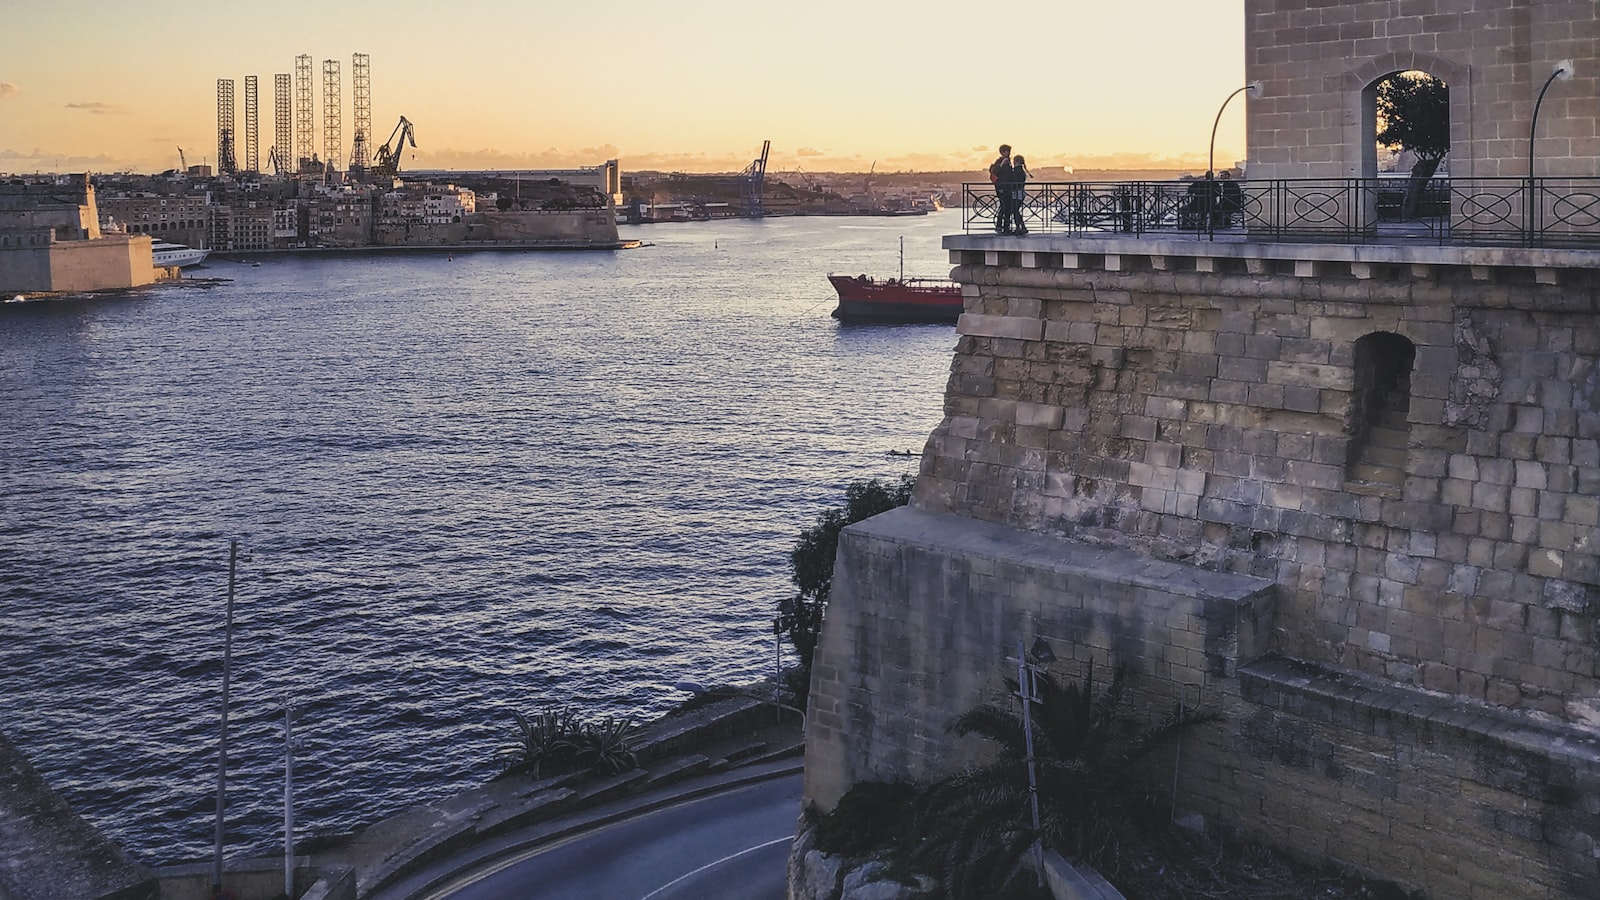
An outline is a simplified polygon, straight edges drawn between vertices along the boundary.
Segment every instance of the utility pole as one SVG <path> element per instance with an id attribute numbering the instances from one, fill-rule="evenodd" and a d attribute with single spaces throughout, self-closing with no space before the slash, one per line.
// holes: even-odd
<path id="1" fill-rule="evenodd" d="M 229 567 L 224 646 L 221 719 L 219 733 L 219 755 L 216 792 L 213 894 L 220 895 L 222 891 L 225 789 L 227 761 L 227 740 L 231 671 L 231 643 L 238 549 L 238 539 L 230 540 Z"/>
<path id="2" fill-rule="evenodd" d="M 1038 884 L 1043 885 L 1042 843 L 1040 839 L 1040 817 L 1031 712 L 1031 706 L 1038 698 L 1032 675 L 1034 670 L 1028 663 L 1023 643 L 1019 638 L 1018 645 L 1018 683 L 1023 715 L 1027 774 L 1028 774 L 1030 807 L 1034 838 L 1032 849 Z"/>
<path id="3" fill-rule="evenodd" d="M 285 752 L 284 818 L 285 848 L 284 871 L 284 895 L 289 898 L 294 898 L 294 838 L 293 773 L 294 743 L 293 738 L 293 723 L 301 716 L 285 698 L 284 708 Z"/>
<path id="4" fill-rule="evenodd" d="M 1031 708 L 1033 704 L 1041 701 L 1037 688 L 1036 676 L 1057 658 L 1042 637 L 1037 637 L 1031 650 L 1025 652 L 1022 640 L 1017 642 L 1018 694 L 1022 704 L 1026 761 L 1032 826 L 1034 834 L 1032 849 L 1037 884 L 1042 887 L 1045 883 L 1041 826 Z"/>

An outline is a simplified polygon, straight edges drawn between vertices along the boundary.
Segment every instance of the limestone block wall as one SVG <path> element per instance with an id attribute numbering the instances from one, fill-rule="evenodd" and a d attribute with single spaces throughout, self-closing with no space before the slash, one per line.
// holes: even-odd
<path id="1" fill-rule="evenodd" d="M 612 243 L 618 240 L 614 211 L 607 208 L 596 210 L 533 212 L 480 212 L 467 217 L 470 228 L 467 240 L 518 241 L 541 241 L 560 240 L 581 242 Z"/>
<path id="2" fill-rule="evenodd" d="M 1600 608 L 1600 276 L 1594 268 L 1544 268 L 1538 254 L 1479 254 L 1425 247 L 1410 257 L 1392 248 L 1277 248 L 1244 244 L 1154 248 L 1142 254 L 953 252 L 967 299 L 941 423 L 927 442 L 914 501 L 918 507 L 1271 580 L 1279 586 L 1271 647 L 1287 655 L 1494 705 L 1600 726 L 1600 673 L 1595 620 Z M 1414 347 L 1401 451 L 1390 485 L 1359 480 L 1351 463 L 1360 442 L 1356 341 L 1374 333 L 1400 335 Z"/>
<path id="3" fill-rule="evenodd" d="M 1593 732 L 1262 652 L 1276 589 L 1265 579 L 1216 572 L 914 508 L 903 507 L 844 531 L 812 689 L 805 767 L 807 801 L 827 810 L 858 780 L 928 779 L 974 759 L 984 746 L 958 743 L 944 728 L 952 717 L 984 700 L 1007 704 L 1000 676 L 1013 671 L 1017 645 L 1044 637 L 1062 658 L 1052 666 L 1058 677 L 1107 679 L 1112 665 L 1126 665 L 1132 673 L 1128 695 L 1149 720 L 1179 700 L 1222 717 L 1187 734 L 1180 749 L 1153 756 L 1144 787 L 1164 797 L 1176 787 L 1175 810 L 1186 821 L 1233 828 L 1311 861 L 1335 861 L 1441 898 L 1592 898 L 1600 866 L 1600 738 Z"/>
<path id="4" fill-rule="evenodd" d="M 1600 10 L 1592 0 L 1281 0 L 1246 0 L 1246 78 L 1263 82 L 1263 96 L 1251 100 L 1248 113 L 1249 178 L 1325 178 L 1375 175 L 1371 97 L 1363 94 L 1376 81 L 1395 72 L 1420 68 L 1449 84 L 1452 145 L 1448 169 L 1453 176 L 1526 177 L 1527 143 L 1535 99 L 1559 59 L 1573 59 L 1577 77 L 1552 85 L 1541 108 L 1536 152 L 1540 176 L 1595 176 L 1600 162 Z"/>
<path id="5" fill-rule="evenodd" d="M 151 258 L 151 238 L 146 235 L 108 235 L 95 240 L 61 241 L 33 247 L 0 248 L 0 292 L 64 292 L 117 289 L 152 284 L 156 277 Z"/>
<path id="6" fill-rule="evenodd" d="M 147 235 L 109 235 L 95 240 L 58 242 L 50 247 L 51 291 L 80 291 L 113 289 L 148 285 L 155 281 L 155 273 L 151 253 L 152 239 Z"/>
<path id="7" fill-rule="evenodd" d="M 0 294 L 8 296 L 12 293 L 24 291 L 48 291 L 50 282 L 50 248 L 48 244 L 42 246 L 22 247 L 0 247 Z"/>
<path id="8" fill-rule="evenodd" d="M 1014 673 L 1018 642 L 1044 637 L 1063 660 L 1056 669 L 1072 680 L 1096 669 L 1097 683 L 1104 684 L 1112 665 L 1128 663 L 1137 675 L 1139 698 L 1166 711 L 1183 696 L 1192 707 L 1210 681 L 1234 679 L 1239 663 L 1265 652 L 1270 582 L 1017 532 L 1006 527 L 903 507 L 850 527 L 841 538 L 832 592 L 816 659 L 807 724 L 806 797 L 822 809 L 830 809 L 849 786 L 861 780 L 932 779 L 975 757 L 984 747 L 975 739 L 960 745 L 945 729 L 952 718 L 987 699 L 1006 704 L 1002 676 Z"/>

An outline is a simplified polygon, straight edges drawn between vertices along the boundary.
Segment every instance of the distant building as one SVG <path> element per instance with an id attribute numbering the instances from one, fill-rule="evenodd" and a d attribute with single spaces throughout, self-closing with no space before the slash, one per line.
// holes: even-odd
<path id="1" fill-rule="evenodd" d="M 71 175 L 40 181 L 11 180 L 0 184 L 0 293 L 29 292 L 62 292 L 117 289 L 149 284 L 156 278 L 151 253 L 151 238 L 141 234 L 102 233 L 94 191 L 86 175 Z"/>
<path id="2" fill-rule="evenodd" d="M 119 196 L 105 191 L 98 199 L 99 218 L 103 229 L 114 225 L 131 234 L 148 234 L 157 239 L 196 247 L 207 246 L 210 194 L 206 192 L 167 194 L 142 191 Z"/>
<path id="3" fill-rule="evenodd" d="M 421 181 L 454 182 L 488 179 L 499 181 L 516 181 L 533 182 L 554 180 L 573 185 L 591 187 L 608 198 L 613 208 L 622 204 L 622 179 L 619 161 L 613 158 L 598 166 L 567 169 L 487 170 L 416 170 L 403 173 L 405 178 Z"/>

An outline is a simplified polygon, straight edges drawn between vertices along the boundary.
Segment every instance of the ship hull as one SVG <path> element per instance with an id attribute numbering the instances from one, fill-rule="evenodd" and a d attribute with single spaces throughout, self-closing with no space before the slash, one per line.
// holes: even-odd
<path id="1" fill-rule="evenodd" d="M 905 282 L 892 280 L 881 282 L 861 276 L 857 277 L 830 275 L 829 279 L 838 293 L 840 303 L 831 316 L 845 322 L 954 323 L 964 309 L 959 287 L 950 283 Z"/>
<path id="2" fill-rule="evenodd" d="M 196 265 L 203 261 L 210 253 L 210 249 L 198 249 L 162 241 L 158 241 L 152 247 L 152 263 L 158 267 L 186 267 Z"/>

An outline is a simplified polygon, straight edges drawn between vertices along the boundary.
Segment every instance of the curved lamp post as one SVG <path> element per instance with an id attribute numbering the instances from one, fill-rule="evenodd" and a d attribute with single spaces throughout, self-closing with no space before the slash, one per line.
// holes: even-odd
<path id="1" fill-rule="evenodd" d="M 1534 234 L 1533 212 L 1536 207 L 1534 192 L 1535 182 L 1535 140 L 1540 107 L 1547 91 L 1555 80 L 1569 80 L 1573 77 L 1575 69 L 1571 59 L 1565 59 L 1558 62 L 1554 70 L 1545 81 L 1537 97 L 1531 120 L 1528 144 L 1528 166 L 1525 225 L 1527 241 L 1531 244 Z"/>
<path id="2" fill-rule="evenodd" d="M 1233 98 L 1241 93 L 1247 92 L 1251 98 L 1258 98 L 1262 95 L 1263 86 L 1261 81 L 1257 80 L 1249 83 L 1233 91 L 1223 102 L 1215 118 L 1208 148 L 1208 168 L 1206 173 L 1208 193 L 1208 201 L 1207 216 L 1208 226 L 1207 231 L 1209 237 L 1214 234 L 1211 227 L 1210 202 L 1212 202 L 1214 186 L 1214 151 L 1215 137 L 1222 115 Z"/>

